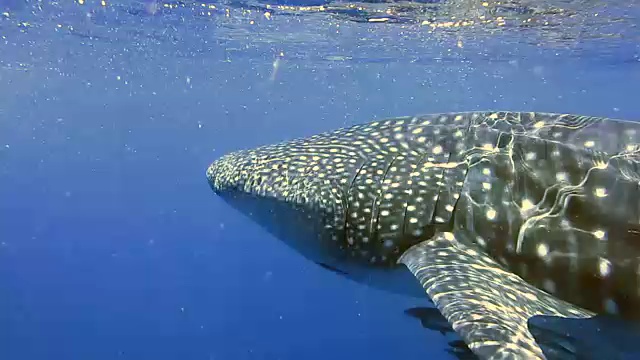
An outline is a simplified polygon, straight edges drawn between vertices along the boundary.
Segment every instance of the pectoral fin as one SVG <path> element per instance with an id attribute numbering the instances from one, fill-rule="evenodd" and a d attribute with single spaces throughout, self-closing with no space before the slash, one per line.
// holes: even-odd
<path id="1" fill-rule="evenodd" d="M 504 269 L 486 254 L 474 246 L 469 235 L 462 232 L 452 233 L 441 233 L 412 247 L 403 254 L 399 262 L 405 264 L 420 282 L 428 295 L 453 328 L 475 354 L 483 359 L 545 359 L 543 352 L 528 329 L 527 322 L 530 317 L 537 315 L 547 315 L 571 318 L 591 318 L 593 313 L 558 299 L 539 289 L 530 285 L 516 275 Z"/>

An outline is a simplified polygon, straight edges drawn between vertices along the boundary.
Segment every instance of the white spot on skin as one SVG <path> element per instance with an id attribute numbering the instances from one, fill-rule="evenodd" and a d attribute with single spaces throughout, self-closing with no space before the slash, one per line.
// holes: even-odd
<path id="1" fill-rule="evenodd" d="M 597 239 L 602 240 L 605 238 L 606 234 L 603 230 L 597 230 L 593 232 L 593 234 Z"/>
<path id="2" fill-rule="evenodd" d="M 487 143 L 485 144 L 483 144 L 482 149 L 486 151 L 494 151 L 495 148 L 494 148 L 493 144 Z"/>
<path id="3" fill-rule="evenodd" d="M 487 244 L 483 237 L 478 236 L 477 238 L 476 236 L 476 241 L 481 247 L 485 248 Z"/>
<path id="4" fill-rule="evenodd" d="M 494 220 L 496 218 L 497 214 L 497 213 L 494 209 L 490 209 L 486 211 L 486 216 L 488 220 Z"/>
<path id="5" fill-rule="evenodd" d="M 534 207 L 534 205 L 532 201 L 528 199 L 524 199 L 523 198 L 521 207 L 523 211 L 525 211 L 529 210 Z"/>
<path id="6" fill-rule="evenodd" d="M 601 277 L 606 277 L 610 274 L 611 270 L 611 264 L 607 259 L 601 258 L 599 260 L 599 273 Z"/>
<path id="7" fill-rule="evenodd" d="M 549 248 L 547 244 L 545 243 L 539 243 L 536 250 L 538 256 L 542 258 L 546 257 L 547 256 L 549 252 Z"/>
<path id="8" fill-rule="evenodd" d="M 608 163 L 607 162 L 595 160 L 594 163 L 594 168 L 599 169 L 606 169 L 608 167 Z"/>
<path id="9" fill-rule="evenodd" d="M 449 241 L 453 241 L 455 238 L 453 233 L 449 232 L 444 232 L 444 238 Z"/>
<path id="10" fill-rule="evenodd" d="M 607 190 L 605 188 L 599 187 L 595 189 L 595 195 L 598 197 L 606 197 L 607 195 Z"/>

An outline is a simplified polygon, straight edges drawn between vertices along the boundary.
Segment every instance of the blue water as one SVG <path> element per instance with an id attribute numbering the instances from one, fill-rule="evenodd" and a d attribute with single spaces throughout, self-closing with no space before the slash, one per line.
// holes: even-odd
<path id="1" fill-rule="evenodd" d="M 358 9 L 342 3 L 316 11 L 237 1 L 212 3 L 184 2 L 161 3 L 124 1 L 97 2 L 0 0 L 0 307 L 0 360 L 82 359 L 449 359 L 447 339 L 404 314 L 406 308 L 429 305 L 428 301 L 397 296 L 355 284 L 309 262 L 228 207 L 210 192 L 204 173 L 209 162 L 228 151 L 308 135 L 377 118 L 435 112 L 495 109 L 562 112 L 640 120 L 640 7 L 627 2 L 563 1 L 536 2 L 536 6 L 495 7 L 493 14 L 477 3 L 470 9 L 445 0 L 401 12 L 383 4 L 364 4 Z M 442 24 L 455 19 L 477 19 L 484 14 L 485 24 L 433 27 L 423 21 Z M 281 4 L 314 4 L 303 1 L 286 1 Z"/>

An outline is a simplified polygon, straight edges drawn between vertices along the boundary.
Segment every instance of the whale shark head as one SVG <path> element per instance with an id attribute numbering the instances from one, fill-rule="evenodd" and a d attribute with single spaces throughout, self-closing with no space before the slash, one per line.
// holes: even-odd
<path id="1" fill-rule="evenodd" d="M 207 177 L 214 192 L 232 206 L 274 235 L 307 257 L 319 262 L 324 262 L 334 258 L 339 258 L 344 254 L 345 221 L 347 204 L 344 195 L 348 186 L 348 179 L 353 176 L 353 170 L 346 167 L 336 167 L 328 164 L 332 161 L 321 152 L 312 152 L 313 143 L 292 142 L 274 146 L 270 146 L 230 153 L 213 162 L 207 170 Z"/>
<path id="2" fill-rule="evenodd" d="M 456 126 L 431 124 L 431 120 L 411 117 L 385 120 L 346 128 L 306 138 L 230 153 L 213 162 L 207 170 L 207 177 L 214 192 L 234 207 L 303 255 L 317 263 L 345 274 L 354 280 L 368 282 L 376 271 L 385 272 L 398 268 L 397 260 L 407 248 L 434 234 L 437 224 L 446 224 L 451 205 L 437 195 L 447 187 L 445 171 L 454 168 L 447 162 L 455 145 L 454 133 L 458 133 Z M 440 145 L 438 139 L 450 140 Z M 453 192 L 445 198 L 452 200 Z M 460 128 L 467 127 L 461 120 Z"/>

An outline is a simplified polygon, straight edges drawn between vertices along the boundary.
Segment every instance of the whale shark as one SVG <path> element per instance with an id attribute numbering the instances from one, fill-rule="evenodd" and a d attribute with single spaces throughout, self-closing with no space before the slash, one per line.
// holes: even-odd
<path id="1" fill-rule="evenodd" d="M 527 323 L 534 318 L 591 319 L 602 314 L 631 322 L 640 321 L 640 122 L 570 114 L 505 111 L 485 111 L 418 115 L 378 120 L 307 137 L 231 152 L 213 161 L 206 171 L 208 182 L 215 194 L 312 262 L 354 281 L 391 292 L 430 299 L 451 328 L 477 357 L 484 359 L 546 359 L 545 353 Z"/>

